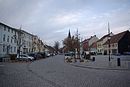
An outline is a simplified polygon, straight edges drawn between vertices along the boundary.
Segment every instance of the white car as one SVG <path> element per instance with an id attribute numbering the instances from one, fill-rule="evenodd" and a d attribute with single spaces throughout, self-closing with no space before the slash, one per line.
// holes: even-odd
<path id="1" fill-rule="evenodd" d="M 17 59 L 19 60 L 23 60 L 30 61 L 34 60 L 34 57 L 29 56 L 25 54 L 21 54 L 23 55 L 18 56 L 20 55 L 17 55 Z"/>
<path id="2" fill-rule="evenodd" d="M 65 59 L 72 59 L 73 57 L 74 56 L 70 53 L 65 53 Z"/>

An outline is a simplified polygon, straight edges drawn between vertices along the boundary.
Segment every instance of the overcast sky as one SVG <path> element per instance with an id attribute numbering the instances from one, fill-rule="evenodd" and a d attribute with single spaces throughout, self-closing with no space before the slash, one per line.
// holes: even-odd
<path id="1" fill-rule="evenodd" d="M 113 33 L 117 33 L 122 31 L 127 30 L 130 28 L 130 0 L 0 0 L 0 22 L 2 22 L 12 27 L 19 28 L 22 24 L 22 29 L 34 34 L 38 35 L 44 42 L 52 46 L 55 41 L 59 41 L 61 42 L 67 35 L 70 28 L 71 33 L 74 34 L 78 28 L 81 37 L 85 39 L 95 34 L 96 36 L 100 38 L 101 37 L 105 34 L 107 34 L 107 26 L 108 20 L 110 24 L 110 28 Z"/>

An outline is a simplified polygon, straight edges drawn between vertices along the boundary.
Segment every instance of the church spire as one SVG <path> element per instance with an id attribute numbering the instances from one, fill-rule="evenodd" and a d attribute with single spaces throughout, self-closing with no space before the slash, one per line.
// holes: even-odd
<path id="1" fill-rule="evenodd" d="M 110 26 L 108 21 L 108 34 L 110 34 Z"/>
<path id="2" fill-rule="evenodd" d="M 70 30 L 69 28 L 68 38 L 71 38 L 71 35 Z"/>

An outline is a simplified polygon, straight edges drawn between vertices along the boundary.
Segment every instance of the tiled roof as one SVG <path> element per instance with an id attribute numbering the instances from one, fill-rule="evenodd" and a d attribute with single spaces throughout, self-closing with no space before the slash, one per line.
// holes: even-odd
<path id="1" fill-rule="evenodd" d="M 98 42 L 102 41 L 103 39 L 109 36 L 109 34 L 105 35 L 102 37 L 102 38 L 97 41 Z"/>
<path id="2" fill-rule="evenodd" d="M 86 40 L 82 41 L 82 43 L 85 43 L 89 41 L 88 39 L 84 39 Z"/>
<path id="3" fill-rule="evenodd" d="M 97 36 L 95 35 L 93 36 L 92 36 L 89 38 L 82 41 L 82 43 L 90 42 L 88 41 L 95 37 Z"/>
<path id="4" fill-rule="evenodd" d="M 94 42 L 91 46 L 90 44 L 90 48 L 96 48 L 97 46 L 97 42 Z"/>
<path id="5" fill-rule="evenodd" d="M 130 32 L 128 30 L 123 32 L 122 32 L 112 36 L 110 40 L 110 43 L 118 43 L 121 38 L 128 32 Z M 104 42 L 104 46 L 105 45 L 109 43 L 108 39 L 105 44 Z"/>

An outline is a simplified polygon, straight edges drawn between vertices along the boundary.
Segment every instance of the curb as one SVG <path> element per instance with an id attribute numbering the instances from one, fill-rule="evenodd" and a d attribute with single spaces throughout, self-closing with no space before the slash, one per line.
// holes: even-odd
<path id="1" fill-rule="evenodd" d="M 68 63 L 69 65 L 80 68 L 86 68 L 90 69 L 103 70 L 113 70 L 126 71 L 130 71 L 130 69 L 125 69 L 127 68 L 122 69 L 124 68 L 119 69 L 115 68 L 111 68 L 99 67 L 86 66 L 73 64 L 72 63 Z"/>

